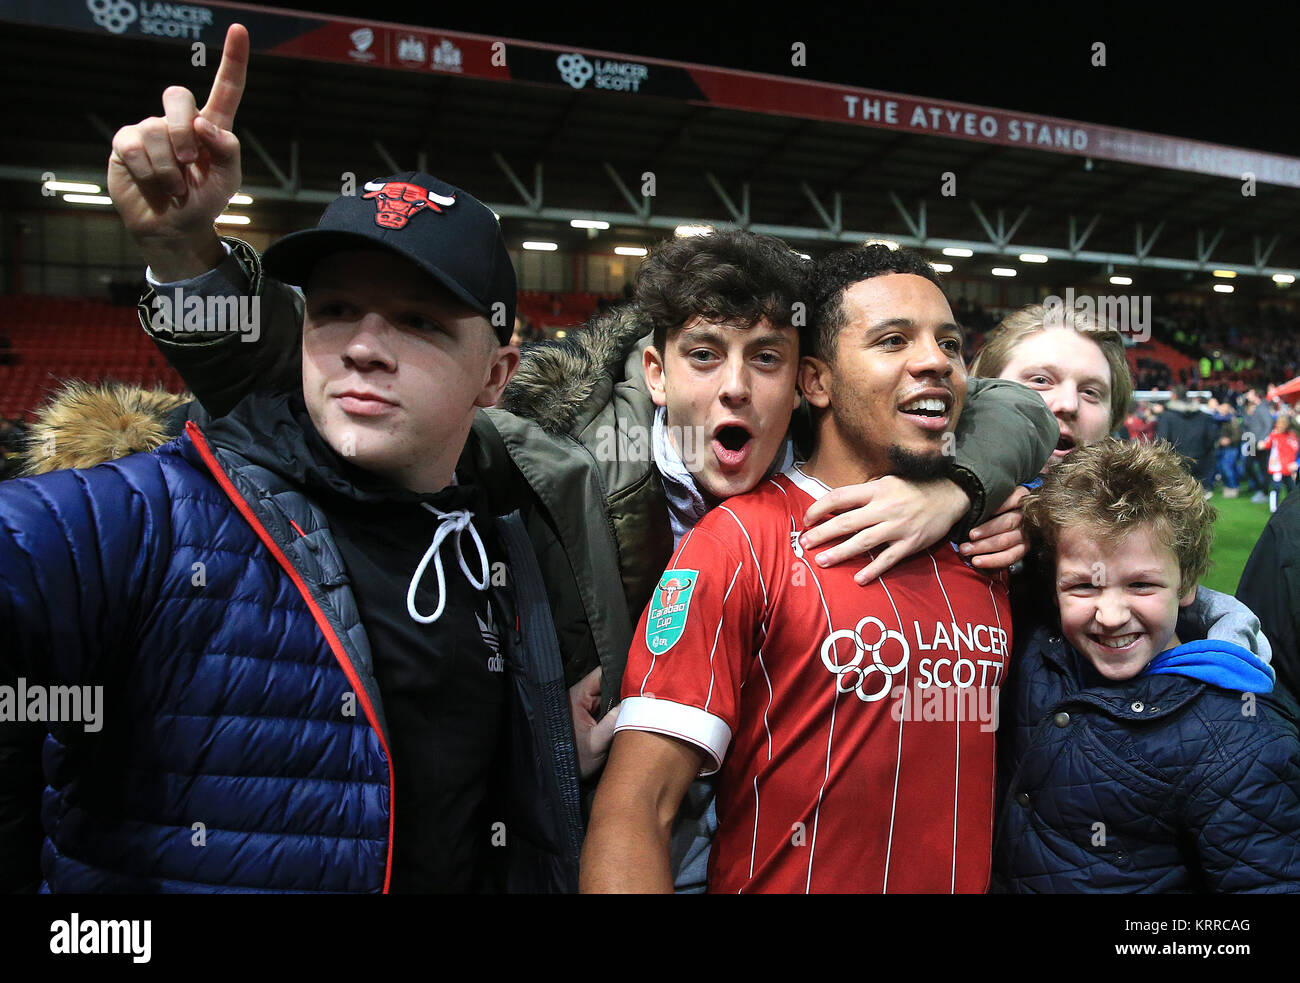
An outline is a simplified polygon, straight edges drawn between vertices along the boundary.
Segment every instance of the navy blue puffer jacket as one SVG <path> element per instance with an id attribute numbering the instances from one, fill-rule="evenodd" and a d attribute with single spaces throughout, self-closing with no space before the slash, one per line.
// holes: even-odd
<path id="1" fill-rule="evenodd" d="M 1083 686 L 1075 655 L 1053 624 L 1032 631 L 1021 645 L 1002 692 L 1004 712 L 999 737 L 1000 800 L 994 847 L 994 890 L 1027 893 L 1084 892 L 1300 892 L 1300 744 L 1296 708 L 1285 698 L 1235 692 L 1180 674 L 1140 675 L 1124 683 Z"/>
<path id="2" fill-rule="evenodd" d="M 301 492 L 227 448 L 211 445 L 192 423 L 183 436 L 158 450 L 80 471 L 66 471 L 0 484 L 0 621 L 7 635 L 0 653 L 0 685 L 103 686 L 100 730 L 76 722 L 0 724 L 0 887 L 66 892 L 259 891 L 381 892 L 389 887 L 393 809 L 402 801 L 392 785 L 383 711 L 350 584 L 324 518 Z M 511 658 L 516 711 L 526 718 L 512 729 L 513 755 L 530 775 L 511 791 L 531 813 L 512 824 L 512 871 L 505 885 L 524 890 L 575 889 L 580 820 L 562 668 L 556 654 L 553 680 Z M 40 795 L 40 817 L 26 805 Z"/>

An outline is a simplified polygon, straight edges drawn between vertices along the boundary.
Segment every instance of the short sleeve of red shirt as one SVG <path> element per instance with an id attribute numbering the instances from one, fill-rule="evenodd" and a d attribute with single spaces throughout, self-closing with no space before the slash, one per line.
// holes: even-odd
<path id="1" fill-rule="evenodd" d="M 644 730 L 675 737 L 704 749 L 709 757 L 700 771 L 703 776 L 718 771 L 727 752 L 737 721 L 741 685 L 757 647 L 754 643 L 763 615 L 763 594 L 754 563 L 736 520 L 724 510 L 716 510 L 686 535 L 661 578 L 637 627 L 623 679 L 621 708 L 616 730 Z M 728 534 L 734 530 L 738 543 Z"/>

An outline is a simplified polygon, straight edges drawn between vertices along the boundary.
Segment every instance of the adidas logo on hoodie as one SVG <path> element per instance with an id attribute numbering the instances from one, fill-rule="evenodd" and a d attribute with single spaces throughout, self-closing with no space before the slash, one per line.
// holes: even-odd
<path id="1" fill-rule="evenodd" d="M 486 611 L 487 617 L 486 623 L 476 612 L 475 617 L 482 639 L 492 650 L 494 654 L 487 659 L 487 667 L 489 672 L 504 672 L 503 658 L 500 654 L 499 634 L 495 625 L 490 603 Z"/>

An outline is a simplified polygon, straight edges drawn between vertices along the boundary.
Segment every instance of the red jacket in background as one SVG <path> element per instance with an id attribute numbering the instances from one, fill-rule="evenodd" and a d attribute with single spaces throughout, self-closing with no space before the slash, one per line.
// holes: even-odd
<path id="1" fill-rule="evenodd" d="M 1131 441 L 1151 442 L 1154 440 L 1157 423 L 1155 419 L 1144 420 L 1136 415 L 1130 415 L 1124 422 L 1124 426 Z"/>
<path id="2" fill-rule="evenodd" d="M 1260 444 L 1260 449 L 1270 449 L 1268 472 L 1275 478 L 1290 475 L 1295 475 L 1297 470 L 1297 455 L 1300 450 L 1300 439 L 1292 431 L 1273 431 Z"/>

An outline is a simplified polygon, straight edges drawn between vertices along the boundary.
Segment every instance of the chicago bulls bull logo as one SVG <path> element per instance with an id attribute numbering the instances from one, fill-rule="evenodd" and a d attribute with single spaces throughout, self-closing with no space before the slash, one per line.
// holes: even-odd
<path id="1" fill-rule="evenodd" d="M 411 217 L 427 207 L 441 213 L 441 206 L 448 207 L 455 204 L 455 198 L 441 196 L 415 184 L 404 182 L 366 182 L 363 198 L 376 200 L 377 208 L 376 223 L 382 227 L 392 229 L 403 229 Z"/>
<path id="2" fill-rule="evenodd" d="M 652 653 L 658 654 L 671 649 L 682 636 L 687 620 L 692 594 L 698 578 L 698 570 L 667 570 L 662 576 L 650 605 L 646 625 L 646 645 Z"/>

